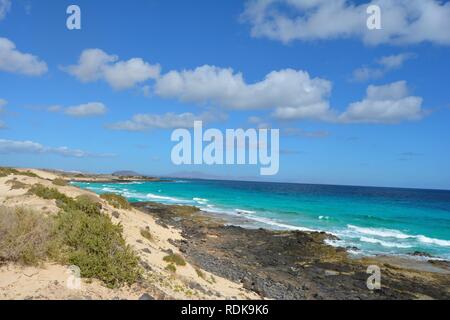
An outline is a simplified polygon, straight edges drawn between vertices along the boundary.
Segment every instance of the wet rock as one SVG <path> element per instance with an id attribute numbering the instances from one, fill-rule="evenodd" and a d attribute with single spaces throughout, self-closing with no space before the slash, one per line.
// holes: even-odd
<path id="1" fill-rule="evenodd" d="M 417 251 L 412 252 L 414 253 L 409 253 L 410 255 L 415 256 L 426 257 L 430 257 L 430 258 L 433 256 L 425 252 Z"/>

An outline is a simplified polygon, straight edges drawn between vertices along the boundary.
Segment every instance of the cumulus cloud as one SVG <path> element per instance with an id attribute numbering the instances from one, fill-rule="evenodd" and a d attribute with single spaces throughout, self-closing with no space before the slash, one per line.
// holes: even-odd
<path id="1" fill-rule="evenodd" d="M 11 1 L 9 0 L 0 0 L 0 20 L 4 19 L 6 15 L 9 11 L 11 7 Z"/>
<path id="2" fill-rule="evenodd" d="M 15 44 L 8 39 L 0 37 L 0 71 L 3 71 L 22 74 L 30 76 L 38 76 L 43 74 L 47 72 L 48 68 L 46 63 L 42 61 L 37 57 L 28 53 L 23 53 L 17 50 Z"/>
<path id="3" fill-rule="evenodd" d="M 251 25 L 251 34 L 255 37 L 263 37 L 287 43 L 297 40 L 305 41 L 312 40 L 321 40 L 345 38 L 358 38 L 368 45 L 388 44 L 414 44 L 424 42 L 429 42 L 442 45 L 450 45 L 450 33 L 445 31 L 450 29 L 450 3 L 438 0 L 374 0 L 361 4 L 356 1 L 348 0 L 248 0 L 241 18 Z M 382 30 L 369 30 L 366 25 L 368 15 L 366 10 L 369 5 L 377 5 L 381 7 Z"/>
<path id="4" fill-rule="evenodd" d="M 158 64 L 152 65 L 139 58 L 135 58 L 125 61 L 119 61 L 118 55 L 110 55 L 99 49 L 86 49 L 81 54 L 78 64 L 61 68 L 65 71 L 74 76 L 82 82 L 92 82 L 100 80 L 106 81 L 110 86 L 117 90 L 127 89 L 150 79 L 154 79 L 158 77 L 160 72 L 160 67 Z"/>
<path id="5" fill-rule="evenodd" d="M 194 124 L 194 121 L 202 121 L 205 123 L 223 120 L 227 117 L 222 114 L 215 114 L 207 112 L 197 115 L 188 112 L 179 114 L 173 113 L 167 113 L 162 115 L 152 114 L 137 114 L 130 120 L 124 121 L 109 125 L 107 127 L 114 130 L 137 131 L 144 131 L 154 129 L 163 129 L 186 128 L 192 128 Z"/>
<path id="6" fill-rule="evenodd" d="M 95 102 L 92 102 L 88 103 L 69 107 L 64 110 L 64 113 L 70 116 L 77 117 L 84 117 L 97 116 L 102 115 L 106 113 L 107 109 L 103 103 Z"/>
<path id="7" fill-rule="evenodd" d="M 368 87 L 366 97 L 361 101 L 350 104 L 347 110 L 339 116 L 337 120 L 344 123 L 374 123 L 393 124 L 405 121 L 421 120 L 424 116 L 424 111 L 422 107 L 423 98 L 415 96 L 409 96 L 409 91 L 405 81 L 400 81 L 391 84 L 380 86 L 374 86 L 372 85 Z"/>
<path id="8" fill-rule="evenodd" d="M 382 57 L 376 61 L 377 67 L 371 68 L 366 66 L 356 69 L 353 73 L 353 80 L 362 82 L 363 81 L 382 78 L 385 74 L 393 70 L 401 68 L 406 61 L 415 57 L 415 55 L 411 53 L 404 53 L 400 54 L 387 56 Z"/>
<path id="9" fill-rule="evenodd" d="M 299 70 L 287 69 L 269 72 L 262 81 L 250 84 L 246 83 L 241 73 L 236 73 L 230 68 L 220 68 L 215 66 L 205 65 L 192 70 L 172 71 L 160 77 L 157 81 L 155 87 L 155 93 L 161 97 L 178 99 L 184 102 L 209 103 L 216 104 L 226 108 L 240 110 L 275 108 L 275 116 L 279 118 L 291 117 L 321 119 L 328 117 L 329 107 L 326 99 L 331 90 L 331 82 L 318 78 L 311 78 L 307 72 Z"/>
<path id="10" fill-rule="evenodd" d="M 71 149 L 67 147 L 51 147 L 45 146 L 39 143 L 31 141 L 21 141 L 0 139 L 0 154 L 53 154 L 65 157 L 73 157 L 77 158 L 90 157 L 107 157 L 114 156 L 111 154 L 98 154 L 86 152 L 78 149 Z"/>

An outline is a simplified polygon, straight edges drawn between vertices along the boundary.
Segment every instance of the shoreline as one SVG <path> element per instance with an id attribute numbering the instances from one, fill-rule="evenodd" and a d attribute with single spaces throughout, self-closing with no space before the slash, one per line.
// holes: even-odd
<path id="1" fill-rule="evenodd" d="M 61 210 L 55 198 L 43 198 L 28 192 L 30 187 L 37 184 L 54 189 L 75 200 L 82 195 L 88 195 L 101 205 L 102 212 L 112 223 L 122 226 L 124 239 L 137 255 L 144 272 L 144 278 L 131 286 L 126 286 L 119 289 L 109 289 L 96 280 L 82 279 L 84 290 L 74 292 L 65 288 L 66 266 L 47 260 L 42 266 L 28 267 L 6 262 L 0 265 L 0 297 L 8 299 L 90 299 L 112 299 L 116 298 L 137 299 L 146 295 L 156 299 L 268 299 L 289 300 L 306 299 L 310 300 L 331 299 L 345 300 L 354 299 L 450 299 L 450 264 L 442 262 L 422 262 L 411 259 L 399 259 L 391 257 L 376 257 L 356 258 L 350 257 L 346 249 L 327 245 L 326 241 L 337 237 L 323 232 L 293 231 L 278 231 L 259 228 L 249 229 L 230 225 L 219 215 L 214 216 L 193 206 L 160 204 L 156 202 L 141 202 L 131 203 L 131 207 L 118 209 L 94 192 L 72 185 L 59 185 L 61 178 L 68 178 L 47 171 L 28 169 L 20 174 L 14 172 L 0 178 L 0 198 L 2 205 L 8 208 L 26 207 L 47 217 L 58 216 Z M 381 273 L 381 290 L 370 291 L 367 286 L 367 268 L 372 265 L 379 266 Z M 169 255 L 181 259 L 176 266 L 166 260 Z"/>
<path id="2" fill-rule="evenodd" d="M 250 229 L 264 228 L 270 230 L 285 231 L 297 231 L 325 232 L 336 237 L 336 239 L 330 240 L 328 244 L 337 247 L 347 249 L 349 253 L 357 257 L 390 256 L 404 258 L 410 258 L 416 260 L 433 260 L 450 262 L 450 260 L 445 254 L 444 256 L 437 254 L 433 255 L 433 251 L 430 251 L 417 245 L 409 244 L 398 244 L 399 248 L 405 248 L 410 247 L 410 250 L 398 250 L 394 252 L 383 247 L 378 250 L 364 247 L 364 243 L 355 242 L 341 235 L 342 232 L 328 229 L 320 226 L 304 227 L 270 219 L 258 216 L 257 212 L 253 211 L 249 211 L 235 207 L 230 208 L 218 206 L 213 203 L 208 204 L 208 199 L 195 198 L 178 198 L 174 196 L 167 195 L 159 197 L 155 196 L 135 195 L 133 201 L 155 201 L 162 204 L 169 205 L 192 205 L 197 207 L 205 212 L 209 215 L 224 220 L 231 225 L 239 226 Z M 403 237 L 419 239 L 414 241 L 422 241 L 420 238 L 428 239 L 430 241 L 440 241 L 444 242 L 448 240 L 433 239 L 429 236 L 425 236 L 413 234 L 404 234 Z M 364 231 L 356 236 L 367 238 L 368 237 Z M 351 225 L 346 228 L 364 229 L 367 227 L 356 227 Z M 158 198 L 170 199 L 168 201 L 162 200 L 161 202 Z M 379 241 L 380 245 L 384 246 L 381 240 L 372 240 Z M 387 243 L 391 246 L 395 246 L 395 244 Z M 134 182 L 142 182 L 139 179 Z M 120 190 L 115 191 L 122 194 Z M 385 231 L 380 229 L 374 231 Z M 127 196 L 125 192 L 123 195 Z"/>
<path id="3" fill-rule="evenodd" d="M 338 248 L 327 245 L 324 241 L 335 237 L 324 232 L 280 231 L 261 229 L 248 229 L 241 227 L 225 225 L 223 220 L 188 206 L 165 205 L 153 202 L 138 202 L 131 205 L 155 217 L 158 223 L 180 229 L 185 240 L 176 243 L 179 250 L 185 254 L 188 261 L 198 265 L 204 269 L 233 281 L 243 283 L 244 288 L 254 291 L 263 297 L 271 299 L 426 299 L 450 298 L 450 264 L 441 262 L 427 262 L 414 259 L 403 259 L 392 256 L 383 256 L 356 258 L 350 256 L 344 248 Z M 382 289 L 378 291 L 369 291 L 366 286 L 368 265 L 379 265 L 382 272 Z"/>

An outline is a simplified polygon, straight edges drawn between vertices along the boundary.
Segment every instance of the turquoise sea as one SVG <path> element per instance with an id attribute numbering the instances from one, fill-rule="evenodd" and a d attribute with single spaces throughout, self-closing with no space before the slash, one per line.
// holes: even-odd
<path id="1" fill-rule="evenodd" d="M 333 245 L 351 248 L 350 252 L 357 255 L 389 254 L 402 255 L 418 251 L 425 252 L 439 258 L 450 260 L 450 191 L 386 188 L 316 185 L 232 181 L 176 179 L 168 182 L 96 183 L 74 183 L 80 187 L 85 188 L 100 194 L 110 192 L 122 194 L 132 202 L 143 201 L 154 201 L 166 204 L 194 205 L 207 212 L 221 216 L 231 224 L 252 228 L 259 227 L 283 230 L 316 230 L 329 232 L 337 236 L 342 240 L 329 242 Z"/>

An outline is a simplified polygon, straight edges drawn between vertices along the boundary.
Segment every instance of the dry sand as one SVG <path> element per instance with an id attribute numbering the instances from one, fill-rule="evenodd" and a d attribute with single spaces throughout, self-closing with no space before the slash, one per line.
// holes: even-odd
<path id="1" fill-rule="evenodd" d="M 146 293 L 157 299 L 259 299 L 260 297 L 253 292 L 245 289 L 239 284 L 201 270 L 202 278 L 196 271 L 197 267 L 189 264 L 185 266 L 178 266 L 175 274 L 165 270 L 167 263 L 162 259 L 170 251 L 181 254 L 171 242 L 182 238 L 179 230 L 157 224 L 151 216 L 136 209 L 124 210 L 118 210 L 99 198 L 102 203 L 105 213 L 109 215 L 114 223 L 122 223 L 125 241 L 134 248 L 145 268 L 145 280 L 141 283 L 128 287 L 117 289 L 108 289 L 98 281 L 88 281 L 83 278 L 80 289 L 71 289 L 66 285 L 70 274 L 68 267 L 48 262 L 39 267 L 27 267 L 11 264 L 0 266 L 0 299 L 137 299 Z M 27 194 L 27 189 L 20 189 L 12 190 L 6 182 L 12 179 L 31 185 L 39 183 L 43 185 L 57 189 L 68 196 L 73 197 L 84 194 L 89 194 L 98 198 L 94 193 L 71 186 L 56 186 L 51 182 L 59 175 L 41 170 L 29 169 L 33 173 L 37 174 L 40 178 L 17 175 L 12 175 L 0 178 L 0 205 L 8 207 L 26 207 L 48 215 L 56 214 L 59 210 L 54 200 L 46 200 Z M 154 238 L 151 242 L 140 235 L 142 229 L 148 229 Z"/>

